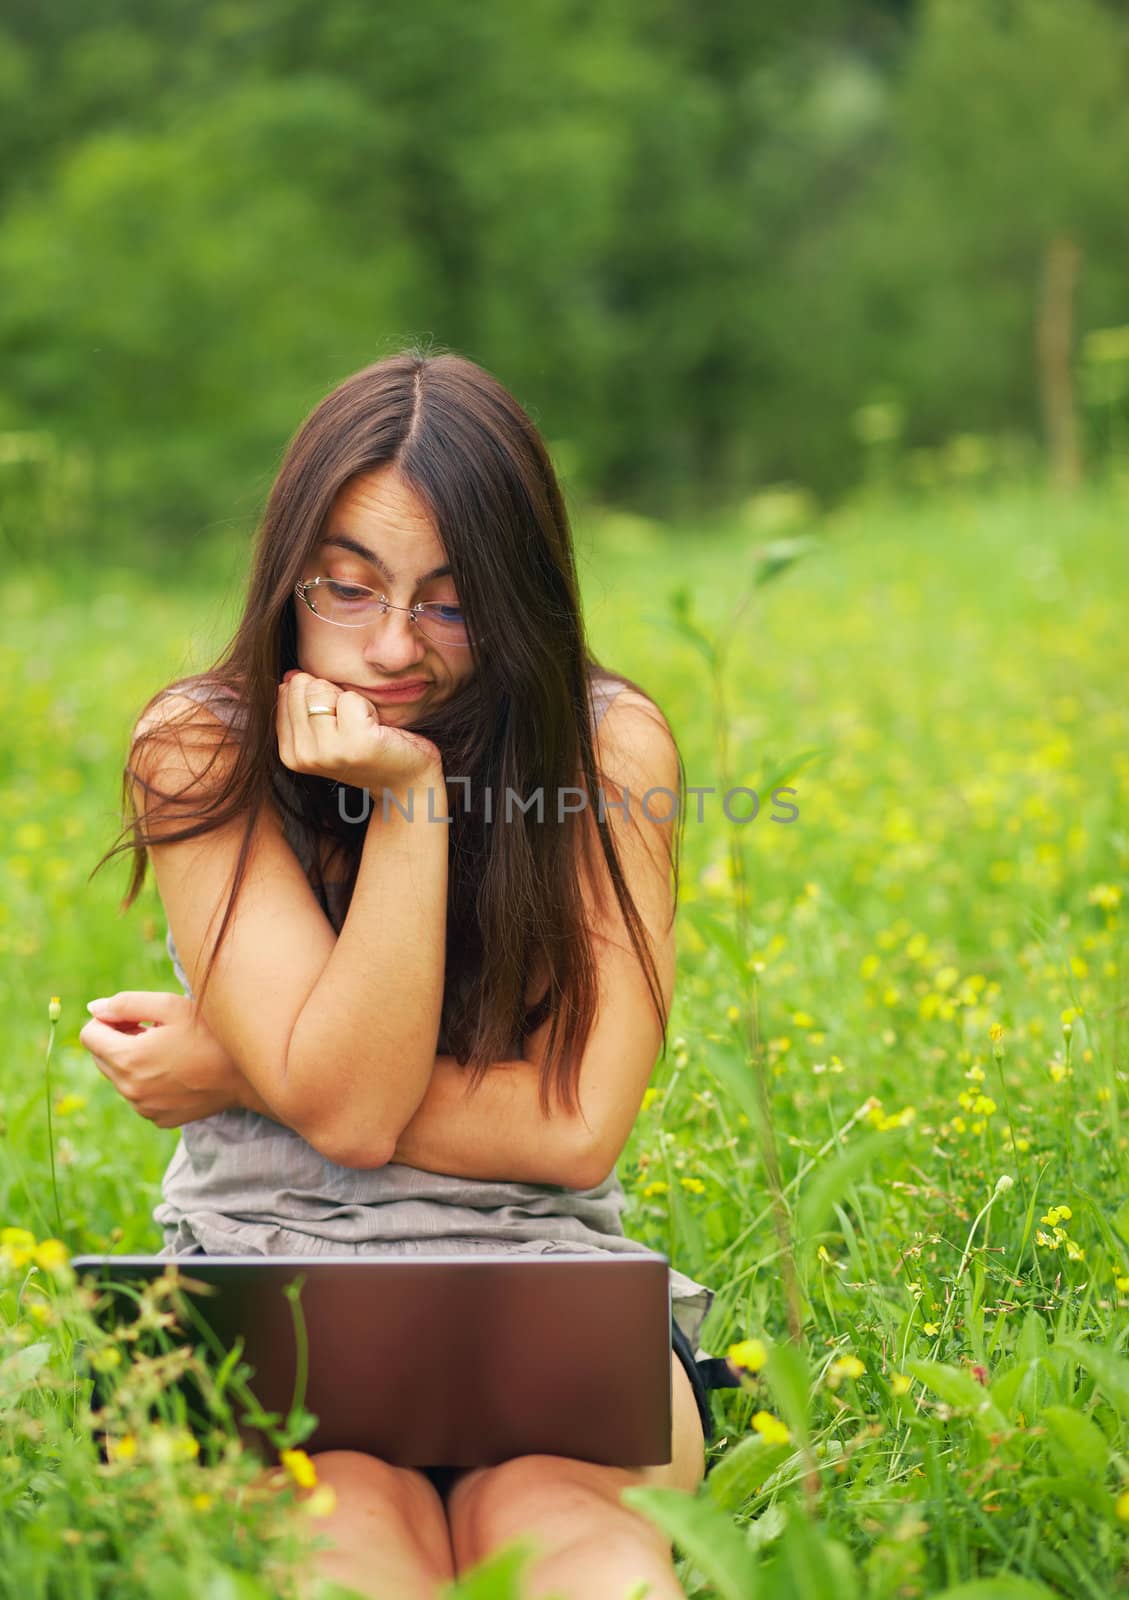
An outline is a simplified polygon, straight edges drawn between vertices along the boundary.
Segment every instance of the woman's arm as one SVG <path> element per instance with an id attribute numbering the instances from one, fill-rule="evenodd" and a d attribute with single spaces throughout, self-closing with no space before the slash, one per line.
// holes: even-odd
<path id="1" fill-rule="evenodd" d="M 438 754 L 426 741 L 368 720 L 372 708 L 358 695 L 344 694 L 334 732 L 302 730 L 302 743 L 279 741 L 286 766 L 383 790 L 380 767 L 369 743 L 379 747 L 386 770 L 400 756 L 404 782 L 387 782 L 394 804 L 373 809 L 351 903 L 341 934 L 335 936 L 269 802 L 256 818 L 241 892 L 199 1011 L 260 1102 L 330 1159 L 356 1168 L 380 1166 L 391 1156 L 397 1136 L 421 1101 L 435 1059 L 444 973 L 447 863 L 446 791 Z M 148 847 L 162 900 L 189 983 L 198 994 L 244 839 L 245 820 L 238 818 L 191 840 L 161 843 L 159 828 Z M 193 757 L 202 748 L 161 744 L 142 775 L 148 783 L 189 803 L 207 798 L 207 786 L 223 779 L 213 740 L 202 747 L 213 759 L 199 769 Z M 301 674 L 289 684 L 290 695 L 337 690 Z"/>
<path id="2" fill-rule="evenodd" d="M 434 1056 L 422 1098 L 398 1135 L 390 1161 L 455 1176 L 552 1184 L 581 1189 L 597 1186 L 612 1171 L 631 1130 L 662 1040 L 650 997 L 600 855 L 600 896 L 584 870 L 580 885 L 595 943 L 600 997 L 599 1011 L 580 1066 L 579 1087 L 580 1113 L 568 1113 L 557 1105 L 548 1119 L 541 1111 L 538 1092 L 540 1070 L 552 1019 L 527 1038 L 524 1057 L 493 1063 L 475 1090 L 453 1055 Z M 629 793 L 630 823 L 617 811 L 608 809 L 627 883 L 654 942 L 664 1001 L 669 1006 L 675 961 L 669 846 L 670 823 L 652 822 L 637 799 L 654 786 L 678 790 L 677 754 L 669 736 L 624 696 L 618 698 L 601 727 L 608 755 Z M 276 1121 L 287 1120 L 264 1102 L 230 1057 L 225 1066 L 227 1105 L 247 1106 Z"/>

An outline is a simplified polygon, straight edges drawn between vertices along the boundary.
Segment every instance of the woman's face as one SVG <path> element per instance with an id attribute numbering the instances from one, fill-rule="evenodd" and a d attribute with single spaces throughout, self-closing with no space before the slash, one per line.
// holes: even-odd
<path id="1" fill-rule="evenodd" d="M 446 567 L 447 557 L 428 509 L 392 465 L 353 478 L 337 494 L 322 537 L 302 571 L 303 580 L 320 576 L 375 589 L 394 606 L 407 607 L 425 601 L 459 604 L 454 581 Z M 362 691 L 379 709 L 381 721 L 406 728 L 452 695 L 473 673 L 470 647 L 437 643 L 427 639 L 405 611 L 390 610 L 364 627 L 344 627 L 314 615 L 306 605 L 296 601 L 299 669 L 342 686 Z M 382 695 L 382 690 L 419 683 L 419 695 L 398 698 Z"/>

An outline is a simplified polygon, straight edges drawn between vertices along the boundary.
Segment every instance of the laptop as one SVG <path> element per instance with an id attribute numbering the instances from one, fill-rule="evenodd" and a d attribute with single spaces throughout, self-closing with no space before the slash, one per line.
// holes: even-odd
<path id="1" fill-rule="evenodd" d="M 253 1368 L 247 1384 L 260 1406 L 285 1420 L 294 1402 L 300 1348 L 287 1286 L 297 1283 L 305 1338 L 305 1407 L 319 1418 L 316 1429 L 301 1445 L 310 1452 L 345 1448 L 371 1453 L 396 1466 L 490 1466 L 519 1454 L 546 1453 L 622 1467 L 669 1463 L 672 1454 L 671 1319 L 668 1258 L 656 1252 L 519 1257 L 502 1252 L 470 1256 L 78 1256 L 70 1263 L 83 1281 L 105 1293 L 96 1315 L 108 1324 L 135 1320 L 138 1292 L 164 1272 L 173 1274 L 184 1295 L 184 1314 L 166 1336 L 175 1344 L 206 1345 L 216 1360 L 242 1339 L 241 1361 Z M 244 1445 L 271 1459 L 268 1436 L 246 1421 L 247 1409 L 231 1396 Z M 178 1385 L 195 1393 L 201 1425 L 211 1425 L 195 1383 Z"/>

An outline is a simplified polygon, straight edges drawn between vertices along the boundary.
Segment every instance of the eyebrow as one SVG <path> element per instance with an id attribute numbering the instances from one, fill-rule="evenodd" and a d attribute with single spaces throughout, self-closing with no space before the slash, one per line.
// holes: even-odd
<path id="1" fill-rule="evenodd" d="M 342 533 L 334 533 L 321 540 L 321 546 L 335 546 L 348 550 L 373 565 L 389 583 L 396 582 L 396 577 L 377 554 L 352 537 Z M 452 574 L 451 565 L 442 565 L 423 574 L 416 580 L 417 586 L 430 580 Z"/>

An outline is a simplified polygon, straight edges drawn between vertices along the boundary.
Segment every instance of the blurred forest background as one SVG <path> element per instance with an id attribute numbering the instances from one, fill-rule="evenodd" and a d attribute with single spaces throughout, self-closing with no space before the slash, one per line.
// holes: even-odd
<path id="1" fill-rule="evenodd" d="M 0 523 L 9 559 L 115 556 L 163 571 L 247 533 L 286 443 L 302 417 L 344 374 L 415 339 L 454 349 L 496 371 L 546 432 L 572 502 L 701 520 L 785 484 L 826 505 L 870 479 L 926 492 L 952 478 L 1046 474 L 1066 488 L 1115 464 L 1129 425 L 1129 7 L 1121 0 L 781 0 L 556 0 L 366 6 L 351 0 L 99 0 L 6 0 L 0 29 Z"/>

